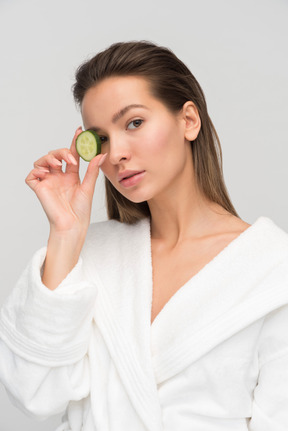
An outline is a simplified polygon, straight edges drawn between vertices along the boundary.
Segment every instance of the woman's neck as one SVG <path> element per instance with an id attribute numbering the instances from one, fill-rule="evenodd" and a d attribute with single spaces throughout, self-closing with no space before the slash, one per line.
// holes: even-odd
<path id="1" fill-rule="evenodd" d="M 195 186 L 192 188 L 190 184 L 189 188 L 179 189 L 171 195 L 167 191 L 166 196 L 155 198 L 148 202 L 151 215 L 151 235 L 152 239 L 163 240 L 169 246 L 174 247 L 183 240 L 189 238 L 198 238 L 206 235 L 217 228 L 217 224 L 224 218 L 231 216 L 228 212 L 219 205 L 206 199 Z"/>

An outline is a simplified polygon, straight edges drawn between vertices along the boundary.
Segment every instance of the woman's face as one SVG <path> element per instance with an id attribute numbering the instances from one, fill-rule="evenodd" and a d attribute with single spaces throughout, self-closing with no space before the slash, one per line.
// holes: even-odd
<path id="1" fill-rule="evenodd" d="M 185 138 L 185 122 L 181 113 L 177 114 L 169 112 L 164 104 L 150 95 L 149 84 L 144 78 L 135 76 L 127 77 L 109 77 L 87 91 L 82 102 L 82 116 L 85 129 L 94 129 L 98 134 L 102 142 L 102 153 L 109 153 L 101 167 L 104 174 L 117 190 L 128 199 L 134 202 L 148 201 L 175 187 L 175 183 L 181 176 L 188 159 L 192 160 L 190 143 Z"/>

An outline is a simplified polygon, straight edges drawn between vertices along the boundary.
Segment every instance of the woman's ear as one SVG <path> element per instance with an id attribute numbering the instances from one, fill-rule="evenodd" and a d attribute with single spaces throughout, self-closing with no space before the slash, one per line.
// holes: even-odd
<path id="1" fill-rule="evenodd" d="M 183 105 L 182 112 L 182 117 L 185 122 L 185 138 L 189 141 L 194 141 L 197 137 L 199 133 L 201 126 L 201 120 L 199 115 L 198 110 L 194 103 L 192 101 L 188 101 Z"/>

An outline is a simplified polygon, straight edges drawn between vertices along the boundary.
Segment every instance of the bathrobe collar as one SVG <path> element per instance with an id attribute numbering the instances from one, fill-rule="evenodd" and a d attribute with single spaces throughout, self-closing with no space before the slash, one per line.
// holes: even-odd
<path id="1" fill-rule="evenodd" d="M 107 222 L 108 229 L 100 244 L 101 264 L 95 263 L 92 276 L 98 288 L 98 296 L 95 314 L 95 320 L 100 329 L 120 377 L 134 407 L 146 428 L 152 431 L 161 430 L 161 410 L 158 398 L 157 385 L 179 373 L 189 365 L 207 353 L 217 345 L 275 309 L 288 303 L 288 273 L 287 269 L 288 247 L 288 235 L 267 217 L 259 217 L 254 223 L 234 240 L 200 271 L 178 290 L 160 312 L 151 326 L 152 284 L 152 271 L 150 226 L 149 219 L 142 220 L 135 225 L 129 226 L 114 222 Z"/>

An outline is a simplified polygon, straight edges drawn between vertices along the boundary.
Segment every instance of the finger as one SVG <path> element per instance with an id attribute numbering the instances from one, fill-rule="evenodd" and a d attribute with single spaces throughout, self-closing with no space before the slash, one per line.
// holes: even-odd
<path id="1" fill-rule="evenodd" d="M 82 127 L 80 126 L 75 132 L 70 148 L 70 151 L 72 155 L 77 162 L 77 166 L 72 164 L 66 166 L 66 172 L 70 172 L 79 173 L 80 158 L 78 153 L 76 149 L 76 140 L 80 133 L 82 133 Z"/>
<path id="2" fill-rule="evenodd" d="M 50 151 L 49 152 L 48 154 L 53 156 L 54 157 L 59 161 L 62 162 L 63 159 L 65 161 L 67 165 L 74 165 L 78 170 L 78 163 L 74 156 L 72 154 L 70 149 L 66 148 L 60 148 L 62 149 L 58 149 Z"/>
<path id="3" fill-rule="evenodd" d="M 62 171 L 62 162 L 52 154 L 48 153 L 50 154 L 44 156 L 37 160 L 34 164 L 34 168 L 39 169 L 43 168 L 47 168 L 51 170 Z"/>
<path id="4" fill-rule="evenodd" d="M 35 191 L 39 183 L 40 182 L 45 179 L 48 173 L 50 173 L 50 170 L 42 168 L 40 169 L 33 169 L 28 175 L 25 180 L 26 184 L 33 190 Z"/>
<path id="5" fill-rule="evenodd" d="M 81 186 L 83 192 L 91 198 L 93 197 L 93 195 L 97 178 L 99 174 L 99 164 L 101 165 L 105 159 L 107 154 L 108 153 L 104 154 L 100 154 L 95 157 L 91 160 L 89 164 Z"/>
<path id="6" fill-rule="evenodd" d="M 77 161 L 77 156 L 79 159 L 79 155 L 76 149 L 76 140 L 77 138 L 82 132 L 83 131 L 81 126 L 80 126 L 76 129 L 70 148 L 71 152 L 76 159 Z"/>

